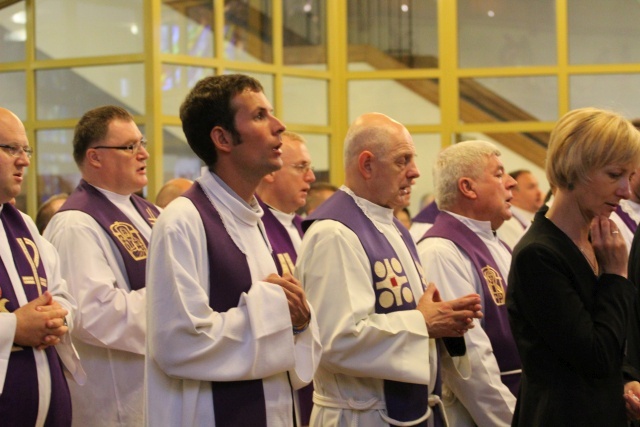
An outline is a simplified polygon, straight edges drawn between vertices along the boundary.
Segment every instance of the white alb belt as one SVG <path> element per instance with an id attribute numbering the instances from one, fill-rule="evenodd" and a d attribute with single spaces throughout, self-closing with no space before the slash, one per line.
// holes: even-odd
<path id="1" fill-rule="evenodd" d="M 314 391 L 313 396 L 313 403 L 322 407 L 350 410 L 352 411 L 352 419 L 350 425 L 352 427 L 358 427 L 359 423 L 359 412 L 373 410 L 377 410 L 384 421 L 393 426 L 404 427 L 408 427 L 416 425 L 424 421 L 430 417 L 432 413 L 431 407 L 436 405 L 440 406 L 442 412 L 444 415 L 444 409 L 439 396 L 430 394 L 428 402 L 429 406 L 425 414 L 421 417 L 415 420 L 407 421 L 400 421 L 390 418 L 386 412 L 386 405 L 384 401 L 374 397 L 366 401 L 358 401 L 351 398 L 347 400 L 323 396 Z"/>

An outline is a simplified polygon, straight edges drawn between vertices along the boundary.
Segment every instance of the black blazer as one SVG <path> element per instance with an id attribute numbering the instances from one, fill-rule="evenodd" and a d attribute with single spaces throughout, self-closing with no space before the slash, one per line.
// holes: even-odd
<path id="1" fill-rule="evenodd" d="M 512 426 L 626 426 L 622 368 L 627 326 L 636 292 L 630 281 L 620 276 L 611 274 L 595 275 L 585 257 L 569 237 L 545 217 L 546 208 L 537 214 L 531 227 L 515 248 L 508 281 L 507 304 L 511 328 L 521 357 L 523 369 L 522 382 Z"/>

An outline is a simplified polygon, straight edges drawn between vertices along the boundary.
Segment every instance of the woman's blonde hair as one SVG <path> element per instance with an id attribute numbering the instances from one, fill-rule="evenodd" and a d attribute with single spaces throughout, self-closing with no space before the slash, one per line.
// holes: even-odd
<path id="1" fill-rule="evenodd" d="M 591 108 L 582 108 L 568 112 L 558 122 L 551 133 L 546 160 L 546 174 L 551 187 L 571 189 L 576 182 L 589 182 L 588 174 L 592 171 L 608 165 L 617 164 L 625 165 L 630 163 L 637 167 L 640 163 L 640 132 L 633 126 L 631 122 L 615 112 Z"/>

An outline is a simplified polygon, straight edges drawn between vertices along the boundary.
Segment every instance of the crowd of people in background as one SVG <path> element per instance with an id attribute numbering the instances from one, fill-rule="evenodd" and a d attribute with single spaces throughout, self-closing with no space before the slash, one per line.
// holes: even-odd
<path id="1" fill-rule="evenodd" d="M 628 426 L 640 419 L 640 236 L 640 133 L 633 123 L 614 112 L 593 108 L 574 109 L 561 117 L 551 133 L 544 169 L 554 196 L 547 202 L 532 171 L 508 169 L 496 144 L 481 140 L 464 141 L 444 148 L 433 161 L 434 192 L 421 200 L 419 213 L 412 217 L 408 209 L 414 184 L 420 176 L 413 139 L 406 126 L 381 113 L 364 113 L 351 124 L 344 139 L 344 184 L 317 182 L 307 141 L 278 120 L 260 82 L 244 74 L 205 77 L 192 88 L 179 109 L 186 142 L 203 165 L 199 178 L 168 180 L 151 202 L 140 195 L 147 182 L 147 142 L 128 110 L 108 104 L 86 112 L 75 126 L 72 153 L 82 178 L 72 193 L 52 195 L 40 207 L 35 222 L 10 203 L 21 191 L 32 152 L 22 121 L 10 111 L 0 107 L 0 424 L 10 426 L 214 426 L 218 427 L 477 426 Z"/>

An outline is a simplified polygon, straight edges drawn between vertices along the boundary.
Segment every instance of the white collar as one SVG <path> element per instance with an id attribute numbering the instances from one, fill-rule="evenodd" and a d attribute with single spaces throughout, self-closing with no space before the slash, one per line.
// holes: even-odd
<path id="1" fill-rule="evenodd" d="M 498 239 L 494 230 L 492 229 L 490 221 L 484 221 L 472 219 L 452 212 L 443 210 L 448 213 L 460 221 L 476 234 L 483 238 L 495 241 L 499 240 Z"/>

